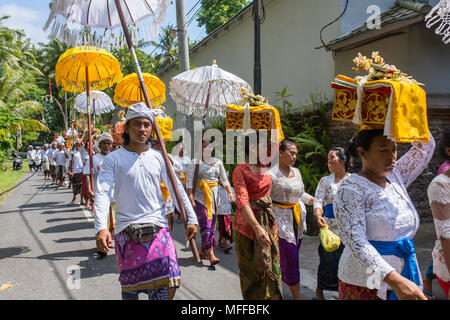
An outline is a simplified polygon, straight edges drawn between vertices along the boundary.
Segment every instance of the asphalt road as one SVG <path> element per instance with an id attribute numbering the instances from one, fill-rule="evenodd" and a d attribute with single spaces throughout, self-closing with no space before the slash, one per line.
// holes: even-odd
<path id="1" fill-rule="evenodd" d="M 116 300 L 121 298 L 116 259 L 113 253 L 100 260 L 95 258 L 94 253 L 96 252 L 92 213 L 77 205 L 70 204 L 72 193 L 70 189 L 51 186 L 48 181 L 44 181 L 41 173 L 27 174 L 8 196 L 0 207 L 0 284 L 11 283 L 11 287 L 0 292 L 0 300 L 18 299 L 83 300 Z M 176 294 L 175 299 L 182 300 L 238 300 L 242 299 L 234 249 L 227 255 L 219 248 L 215 248 L 216 256 L 222 260 L 212 271 L 206 262 L 202 265 L 196 265 L 192 256 L 191 250 L 184 247 L 184 225 L 175 223 L 173 232 L 181 271 L 181 285 Z M 317 248 L 319 241 L 317 237 L 305 236 L 300 253 L 301 294 L 304 299 L 312 299 L 315 291 L 318 260 Z M 431 258 L 434 228 L 432 224 L 425 224 L 419 231 L 416 242 L 418 258 L 423 275 Z M 434 292 L 440 300 L 445 297 L 438 284 L 434 282 Z M 334 292 L 324 292 L 327 299 L 336 299 L 338 294 Z M 292 299 L 288 287 L 284 286 L 285 299 Z M 200 247 L 200 240 L 197 236 L 197 246 Z"/>

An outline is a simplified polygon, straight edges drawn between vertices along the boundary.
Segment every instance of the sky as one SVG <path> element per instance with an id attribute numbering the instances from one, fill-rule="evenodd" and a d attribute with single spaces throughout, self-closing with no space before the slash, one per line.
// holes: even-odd
<path id="1" fill-rule="evenodd" d="M 39 42 L 48 42 L 48 32 L 45 32 L 41 29 L 47 20 L 50 10 L 48 5 L 50 1 L 48 0 L 0 0 L 0 17 L 6 14 L 12 16 L 3 22 L 3 24 L 11 28 L 18 29 L 23 29 L 28 37 L 31 39 L 32 43 L 36 44 Z M 193 41 L 197 41 L 202 40 L 206 35 L 205 27 L 199 28 L 195 19 L 188 25 L 188 37 Z M 200 6 L 198 0 L 185 0 L 186 11 L 189 15 L 187 17 L 187 22 L 194 15 Z M 176 11 L 175 0 L 173 0 L 169 7 L 168 13 L 165 21 L 160 27 L 169 23 L 176 26 Z M 192 8 L 192 7 L 197 4 L 197 6 L 189 13 Z M 151 51 L 151 47 L 145 51 Z"/>

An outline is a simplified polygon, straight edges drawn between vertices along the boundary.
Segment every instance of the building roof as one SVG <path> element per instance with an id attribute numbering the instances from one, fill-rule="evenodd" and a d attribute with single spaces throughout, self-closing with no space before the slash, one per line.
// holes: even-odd
<path id="1" fill-rule="evenodd" d="M 408 25 L 422 21 L 427 13 L 432 9 L 432 6 L 428 4 L 406 0 L 397 0 L 395 6 L 383 12 L 380 17 L 381 29 L 369 29 L 366 23 L 355 29 L 329 42 L 327 46 L 333 50 L 339 49 L 351 43 L 355 44 L 355 43 L 364 39 L 367 43 L 368 38 L 374 38 L 371 40 L 375 40 L 376 36 L 380 37 L 380 35 Z"/>

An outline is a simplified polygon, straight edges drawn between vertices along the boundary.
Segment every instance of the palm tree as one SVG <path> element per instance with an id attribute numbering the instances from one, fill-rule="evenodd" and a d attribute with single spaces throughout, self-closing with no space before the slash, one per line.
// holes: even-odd
<path id="1" fill-rule="evenodd" d="M 30 98 L 33 92 L 38 92 L 39 90 L 35 83 L 35 78 L 43 73 L 36 66 L 36 59 L 34 54 L 34 50 L 31 46 L 29 40 L 25 38 L 23 32 L 5 27 L 1 23 L 7 16 L 0 17 L 0 127 L 4 131 L 9 131 L 9 138 L 11 133 L 17 134 L 23 131 L 50 131 L 44 123 L 43 110 L 42 104 Z M 36 115 L 40 116 L 41 120 L 36 119 Z"/>

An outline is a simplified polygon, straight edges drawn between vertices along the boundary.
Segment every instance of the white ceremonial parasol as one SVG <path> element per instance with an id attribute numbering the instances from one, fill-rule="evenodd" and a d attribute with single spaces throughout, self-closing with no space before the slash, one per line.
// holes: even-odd
<path id="1" fill-rule="evenodd" d="M 108 50 L 125 47 L 127 43 L 121 27 L 121 22 L 115 0 L 54 0 L 50 15 L 43 29 L 45 30 L 50 28 L 50 35 L 52 39 L 57 39 L 71 46 L 89 45 L 104 48 Z M 126 23 L 132 31 L 131 36 L 132 41 L 136 45 L 139 39 L 149 41 L 157 36 L 159 24 L 165 20 L 168 7 L 172 0 L 120 0 L 121 5 Z M 85 32 L 85 27 L 89 28 L 89 33 Z"/>
<path id="2" fill-rule="evenodd" d="M 97 115 L 113 111 L 115 107 L 110 97 L 105 93 L 101 91 L 94 90 L 90 92 L 90 97 L 93 102 L 93 106 L 92 110 L 95 115 Z M 75 98 L 74 107 L 78 112 L 83 113 L 88 113 L 86 92 L 81 93 Z"/>
<path id="3" fill-rule="evenodd" d="M 113 111 L 115 107 L 110 97 L 106 93 L 96 90 L 94 90 L 89 92 L 92 101 L 93 124 L 95 128 L 95 115 L 99 115 L 105 113 Z M 75 99 L 74 107 L 78 112 L 88 114 L 87 92 L 80 93 Z"/>
<path id="4" fill-rule="evenodd" d="M 425 17 L 426 25 L 427 28 L 430 28 L 435 25 L 439 24 L 435 30 L 435 33 L 442 36 L 442 41 L 446 44 L 450 43 L 450 0 L 440 0 L 440 2 L 434 7 L 431 10 Z"/>
<path id="5" fill-rule="evenodd" d="M 170 84 L 170 95 L 175 102 L 179 111 L 185 114 L 200 117 L 226 116 L 226 104 L 242 104 L 243 98 L 239 89 L 244 88 L 249 93 L 253 92 L 251 86 L 244 80 L 218 67 L 215 60 L 212 65 L 201 67 L 181 73 L 171 79 Z"/>

